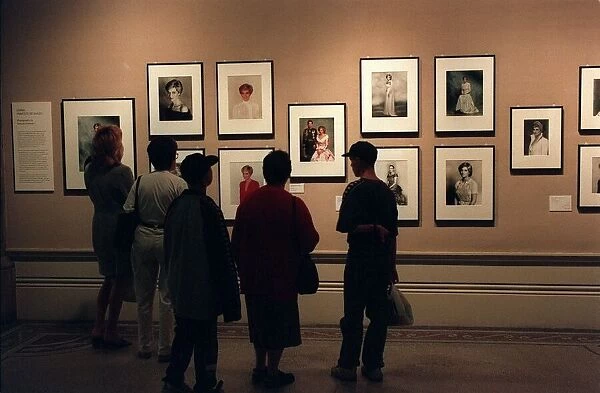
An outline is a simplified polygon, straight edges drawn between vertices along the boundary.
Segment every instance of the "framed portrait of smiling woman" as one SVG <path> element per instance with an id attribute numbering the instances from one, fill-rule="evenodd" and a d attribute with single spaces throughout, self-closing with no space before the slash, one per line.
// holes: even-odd
<path id="1" fill-rule="evenodd" d="M 193 63 L 161 63 L 147 64 L 148 119 L 149 123 L 149 136 L 166 135 L 179 139 L 203 139 L 204 131 L 203 94 L 203 62 Z"/>

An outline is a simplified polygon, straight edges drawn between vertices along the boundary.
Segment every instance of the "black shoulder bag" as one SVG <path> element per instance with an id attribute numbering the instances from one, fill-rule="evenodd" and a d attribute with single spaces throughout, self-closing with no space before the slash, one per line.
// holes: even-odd
<path id="1" fill-rule="evenodd" d="M 121 251 L 128 251 L 131 249 L 134 239 L 134 234 L 136 229 L 140 222 L 138 211 L 138 194 L 141 175 L 136 179 L 135 188 L 134 210 L 130 212 L 121 212 L 118 217 L 114 240 L 114 244 L 117 249 Z"/>
<path id="2" fill-rule="evenodd" d="M 319 275 L 315 264 L 311 258 L 310 253 L 300 253 L 300 249 L 296 229 L 296 197 L 292 196 L 292 239 L 298 254 L 298 272 L 296 282 L 298 293 L 302 295 L 309 294 L 314 294 L 317 292 L 319 285 Z"/>

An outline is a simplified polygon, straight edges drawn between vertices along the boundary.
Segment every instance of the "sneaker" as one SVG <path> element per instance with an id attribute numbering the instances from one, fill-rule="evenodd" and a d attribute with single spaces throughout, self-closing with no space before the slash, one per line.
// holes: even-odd
<path id="1" fill-rule="evenodd" d="M 292 373 L 285 373 L 279 370 L 277 375 L 271 375 L 267 374 L 264 379 L 264 388 L 278 388 L 292 383 L 296 380 Z"/>
<path id="2" fill-rule="evenodd" d="M 251 380 L 253 385 L 256 385 L 262 383 L 267 375 L 267 369 L 261 369 L 253 368 L 252 373 Z"/>
<path id="3" fill-rule="evenodd" d="M 356 367 L 350 368 L 344 368 L 339 366 L 335 366 L 331 368 L 331 376 L 339 380 L 344 381 L 356 381 L 357 379 Z"/>
<path id="4" fill-rule="evenodd" d="M 184 383 L 180 386 L 177 386 L 172 384 L 168 382 L 164 382 L 163 389 L 162 387 L 161 393 L 194 393 L 194 391 L 191 387 Z"/>
<path id="5" fill-rule="evenodd" d="M 369 370 L 362 366 L 361 369 L 361 374 L 369 380 L 373 382 L 381 382 L 383 379 L 383 374 L 381 368 L 376 368 Z"/>

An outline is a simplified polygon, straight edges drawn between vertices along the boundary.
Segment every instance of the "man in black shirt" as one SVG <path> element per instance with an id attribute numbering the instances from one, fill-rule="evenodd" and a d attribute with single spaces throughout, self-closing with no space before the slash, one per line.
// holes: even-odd
<path id="1" fill-rule="evenodd" d="M 339 321 L 343 340 L 337 365 L 331 369 L 331 375 L 339 380 L 350 381 L 356 380 L 356 367 L 360 364 L 359 360 L 362 346 L 362 375 L 371 381 L 382 382 L 383 353 L 386 339 L 389 313 L 387 289 L 391 282 L 398 282 L 395 266 L 397 227 L 397 206 L 394 195 L 386 184 L 377 177 L 374 170 L 374 165 L 377 158 L 377 150 L 370 142 L 360 141 L 352 145 L 348 153 L 342 155 L 350 158 L 353 172 L 359 179 L 349 184 L 344 193 L 336 229 L 338 232 L 346 233 L 349 246 L 344 274 L 344 317 Z M 365 312 L 370 321 L 363 341 L 363 316 Z"/>

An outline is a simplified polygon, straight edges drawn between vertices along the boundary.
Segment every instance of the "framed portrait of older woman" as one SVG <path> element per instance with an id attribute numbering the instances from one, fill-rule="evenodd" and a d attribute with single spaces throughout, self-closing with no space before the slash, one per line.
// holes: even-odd
<path id="1" fill-rule="evenodd" d="M 510 119 L 511 129 L 511 170 L 545 169 L 550 170 L 562 170 L 563 142 L 563 106 L 531 106 L 529 107 L 511 107 Z"/>
<path id="2" fill-rule="evenodd" d="M 135 98 L 92 98 L 90 99 L 62 99 L 63 154 L 64 172 L 64 184 L 65 192 L 75 193 L 86 190 L 84 182 L 84 165 L 86 161 L 92 154 L 92 141 L 96 131 L 102 126 L 117 125 L 123 132 L 122 139 L 124 151 L 122 163 L 130 167 L 133 173 L 136 174 L 135 139 Z"/>
<path id="3" fill-rule="evenodd" d="M 419 57 L 395 57 L 393 58 L 361 58 L 359 63 L 360 69 L 360 81 L 361 133 L 363 137 L 415 136 L 419 133 Z"/>
<path id="4" fill-rule="evenodd" d="M 453 132 L 457 134 L 466 133 L 494 134 L 495 128 L 495 55 L 484 55 L 480 56 L 435 56 L 435 133 Z"/>
<path id="5" fill-rule="evenodd" d="M 204 133 L 204 101 L 203 62 L 194 62 L 192 63 L 157 63 L 147 64 L 148 123 L 149 127 L 149 136 L 167 135 L 177 139 L 203 139 Z"/>
<path id="6" fill-rule="evenodd" d="M 600 134 L 600 66 L 580 66 L 579 69 L 579 130 L 581 134 Z"/>
<path id="7" fill-rule="evenodd" d="M 580 144 L 578 147 L 578 208 L 583 210 L 586 209 L 600 209 L 600 144 Z"/>
<path id="8" fill-rule="evenodd" d="M 239 204 L 254 191 L 265 184 L 264 177 L 262 173 L 262 162 L 265 156 L 275 149 L 271 148 L 219 148 L 218 152 L 219 160 L 219 194 L 220 206 L 226 220 L 231 220 L 235 219 L 235 215 Z"/>
<path id="9" fill-rule="evenodd" d="M 411 146 L 409 147 L 378 147 L 378 156 L 375 166 L 375 171 L 378 177 L 386 183 L 394 195 L 396 201 L 398 212 L 398 221 L 403 222 L 418 222 L 420 210 L 419 175 L 419 148 Z"/>
<path id="10" fill-rule="evenodd" d="M 346 173 L 346 160 L 341 156 L 345 151 L 346 119 L 346 105 L 342 103 L 320 103 L 316 104 L 305 103 L 301 104 L 288 104 L 288 110 L 289 152 L 292 163 L 291 177 L 297 181 L 323 181 L 327 180 L 336 181 L 344 181 Z"/>
<path id="11" fill-rule="evenodd" d="M 435 220 L 440 222 L 447 221 L 468 221 L 493 223 L 494 219 L 495 167 L 495 146 L 434 146 L 435 166 Z"/>
<path id="12" fill-rule="evenodd" d="M 223 62 L 217 62 L 217 126 L 219 139 L 272 139 L 274 135 L 274 107 L 273 60 L 263 61 Z"/>

